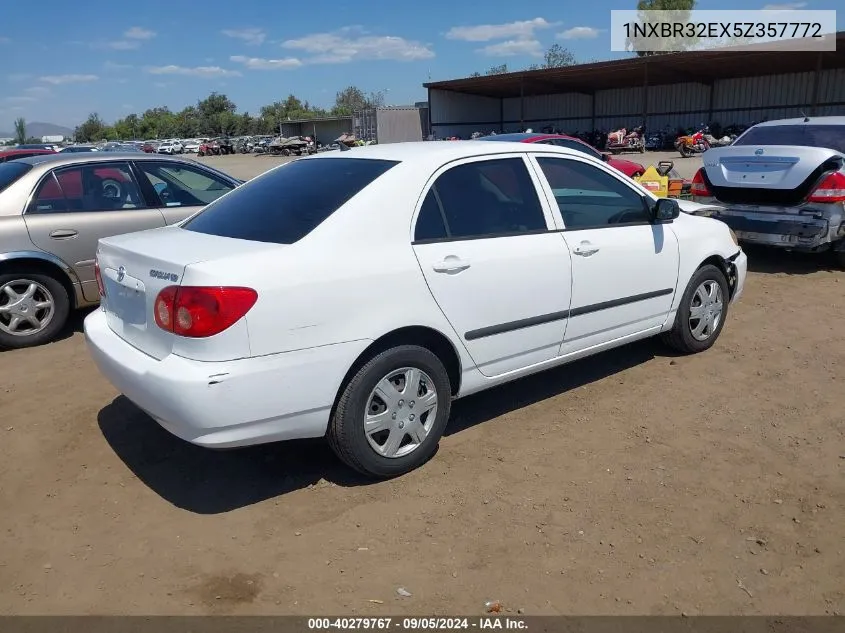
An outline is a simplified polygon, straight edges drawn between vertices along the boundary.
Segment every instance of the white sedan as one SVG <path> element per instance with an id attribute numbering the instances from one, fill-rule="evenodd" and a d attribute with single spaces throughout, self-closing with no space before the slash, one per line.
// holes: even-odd
<path id="1" fill-rule="evenodd" d="M 748 262 L 730 229 L 718 220 L 681 213 L 677 200 L 659 199 L 603 162 L 571 150 L 549 146 L 469 142 L 384 144 L 300 159 L 274 169 L 223 196 L 180 225 L 100 240 L 96 264 L 103 306 L 85 319 L 85 335 L 98 368 L 117 388 L 170 432 L 194 444 L 219 448 L 325 435 L 342 461 L 369 475 L 388 478 L 420 466 L 433 454 L 446 425 L 454 399 L 655 334 L 683 353 L 701 352 L 712 346 L 723 329 L 730 305 L 741 295 Z"/>

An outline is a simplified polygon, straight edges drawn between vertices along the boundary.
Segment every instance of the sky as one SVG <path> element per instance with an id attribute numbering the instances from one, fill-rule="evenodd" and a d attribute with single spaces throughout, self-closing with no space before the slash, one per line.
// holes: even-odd
<path id="1" fill-rule="evenodd" d="M 384 91 L 389 105 L 406 105 L 427 99 L 423 82 L 461 77 L 504 63 L 513 71 L 541 61 L 543 52 L 556 42 L 569 49 L 579 61 L 596 61 L 627 56 L 609 51 L 610 9 L 635 9 L 636 0 L 486 0 L 482 3 L 452 0 L 358 0 L 353 3 L 323 0 L 294 3 L 277 0 L 145 0 L 141 2 L 43 0 L 4 3 L 0 33 L 0 130 L 11 131 L 16 117 L 74 127 L 94 111 L 108 121 L 158 105 L 178 110 L 217 90 L 236 102 L 240 112 L 258 113 L 261 106 L 292 94 L 317 106 L 332 107 L 336 92 L 352 84 L 367 92 Z M 836 9 L 842 0 L 791 2 L 759 0 L 699 0 L 697 9 L 759 9 L 773 6 L 807 9 Z M 842 31 L 845 11 L 838 12 L 837 23 Z"/>

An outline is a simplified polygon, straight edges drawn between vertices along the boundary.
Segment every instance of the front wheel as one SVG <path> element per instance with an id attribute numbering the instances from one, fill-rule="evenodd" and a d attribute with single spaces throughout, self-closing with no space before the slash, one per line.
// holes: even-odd
<path id="1" fill-rule="evenodd" d="M 720 335 L 728 312 L 729 288 L 724 273 L 714 265 L 704 265 L 693 275 L 684 293 L 677 311 L 673 328 L 663 336 L 665 342 L 674 349 L 685 354 L 697 353 L 709 349 Z"/>
<path id="2" fill-rule="evenodd" d="M 339 458 L 352 468 L 370 477 L 385 478 L 404 474 L 424 464 L 435 452 L 448 420 L 451 404 L 451 390 L 448 375 L 442 361 L 428 349 L 411 344 L 389 349 L 379 354 L 359 369 L 343 390 L 329 425 L 327 437 L 332 448 Z"/>
<path id="3" fill-rule="evenodd" d="M 52 276 L 39 273 L 12 272 L 0 275 L 0 348 L 15 349 L 44 344 L 54 339 L 66 322 L 70 307 L 70 301 L 66 290 L 62 284 Z"/>

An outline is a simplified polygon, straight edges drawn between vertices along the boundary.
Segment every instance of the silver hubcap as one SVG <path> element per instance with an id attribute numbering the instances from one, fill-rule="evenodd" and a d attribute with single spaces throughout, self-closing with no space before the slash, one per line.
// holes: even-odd
<path id="1" fill-rule="evenodd" d="M 437 414 L 438 396 L 432 379 L 424 372 L 416 368 L 403 368 L 392 372 L 380 380 L 369 396 L 364 417 L 364 426 L 365 434 L 370 445 L 378 454 L 390 458 L 402 457 L 414 451 L 425 440 L 433 425 Z"/>
<path id="2" fill-rule="evenodd" d="M 0 287 L 0 330 L 11 335 L 24 336 L 36 334 L 45 328 L 50 322 L 54 315 L 54 303 L 52 295 L 42 284 L 26 279 L 9 281 Z"/>
<path id="3" fill-rule="evenodd" d="M 717 329 L 722 319 L 723 307 L 723 298 L 721 286 L 715 280 L 706 280 L 695 290 L 690 306 L 689 326 L 692 336 L 699 341 L 707 340 Z"/>

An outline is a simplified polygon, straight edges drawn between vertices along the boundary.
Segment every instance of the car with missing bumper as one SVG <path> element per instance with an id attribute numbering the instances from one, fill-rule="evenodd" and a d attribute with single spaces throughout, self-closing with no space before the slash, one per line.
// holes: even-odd
<path id="1" fill-rule="evenodd" d="M 452 400 L 619 345 L 659 334 L 681 353 L 701 352 L 713 345 L 725 325 L 729 307 L 743 291 L 748 260 L 724 223 L 681 212 L 682 201 L 659 199 L 605 163 L 582 152 L 537 144 L 460 141 L 452 143 L 407 143 L 373 146 L 303 158 L 274 169 L 229 192 L 180 225 L 100 240 L 96 261 L 101 307 L 85 319 L 85 336 L 96 365 L 115 387 L 168 431 L 199 446 L 225 448 L 324 435 L 343 462 L 372 477 L 389 477 L 409 471 L 432 457 L 449 417 Z"/>
<path id="2" fill-rule="evenodd" d="M 690 190 L 693 200 L 710 205 L 708 214 L 728 224 L 743 242 L 799 251 L 832 253 L 841 267 L 845 268 L 845 117 L 808 117 L 764 122 L 750 128 L 727 147 L 709 149 L 702 156 L 704 165 L 694 176 Z"/>
<path id="3" fill-rule="evenodd" d="M 55 338 L 65 323 L 71 310 L 96 305 L 99 299 L 94 271 L 94 261 L 98 240 L 106 236 L 161 227 L 181 221 L 208 203 L 239 185 L 240 181 L 193 161 L 141 153 L 123 154 L 107 152 L 79 153 L 51 153 L 0 163 L 0 348 L 21 348 L 45 343 Z"/>

